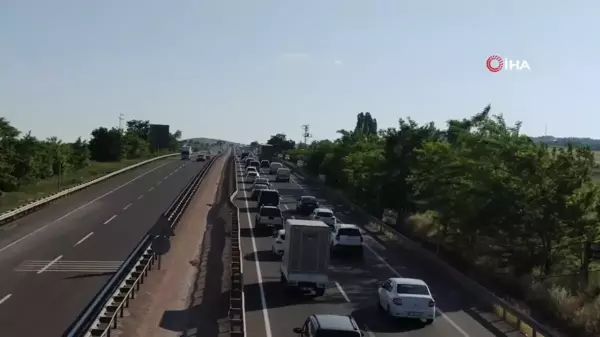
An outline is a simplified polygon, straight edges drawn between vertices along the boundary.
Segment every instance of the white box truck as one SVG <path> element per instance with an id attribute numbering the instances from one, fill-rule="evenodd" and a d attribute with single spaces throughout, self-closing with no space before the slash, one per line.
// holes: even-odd
<path id="1" fill-rule="evenodd" d="M 330 228 L 326 224 L 319 220 L 309 220 L 287 219 L 284 225 L 286 235 L 286 239 L 284 245 L 284 251 L 280 268 L 281 276 L 281 282 L 285 290 L 298 289 L 308 289 L 313 290 L 316 296 L 322 296 L 329 281 L 328 274 L 330 255 Z"/>

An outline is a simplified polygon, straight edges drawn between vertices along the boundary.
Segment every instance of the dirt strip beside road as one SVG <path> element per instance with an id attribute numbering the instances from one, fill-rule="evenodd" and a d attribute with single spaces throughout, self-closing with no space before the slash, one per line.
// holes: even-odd
<path id="1" fill-rule="evenodd" d="M 162 257 L 161 270 L 152 271 L 128 311 L 119 329 L 112 331 L 115 335 L 149 337 L 192 336 L 215 337 L 227 327 L 229 254 L 229 243 L 228 238 L 230 211 L 227 204 L 228 186 L 222 186 L 229 181 L 226 175 L 230 170 L 224 165 L 228 163 L 227 156 L 217 160 L 206 176 L 182 217 L 176 231 L 176 236 L 171 239 L 171 248 L 168 254 Z"/>

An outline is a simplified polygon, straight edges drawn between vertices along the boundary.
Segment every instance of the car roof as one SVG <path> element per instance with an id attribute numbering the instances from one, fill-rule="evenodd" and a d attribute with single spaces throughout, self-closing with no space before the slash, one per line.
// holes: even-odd
<path id="1" fill-rule="evenodd" d="M 420 279 L 410 278 L 390 278 L 391 280 L 397 284 L 404 284 L 419 285 L 423 285 L 427 286 L 427 285 L 424 281 Z"/>
<path id="2" fill-rule="evenodd" d="M 255 183 L 254 188 L 260 187 L 264 187 L 264 189 L 268 189 L 270 187 L 266 184 L 260 183 L 257 184 L 256 185 Z"/>
<path id="3" fill-rule="evenodd" d="M 301 199 L 306 199 L 310 198 L 311 199 L 316 199 L 316 198 L 315 196 L 311 196 L 305 195 L 306 196 L 301 196 Z"/>
<path id="4" fill-rule="evenodd" d="M 340 315 L 326 314 L 317 314 L 312 316 L 318 321 L 319 329 L 329 330 L 348 331 L 355 331 L 359 332 L 359 328 L 354 322 L 351 316 Z"/>
<path id="5" fill-rule="evenodd" d="M 314 210 L 317 212 L 322 212 L 333 213 L 333 211 L 331 209 L 327 208 L 318 208 Z"/>

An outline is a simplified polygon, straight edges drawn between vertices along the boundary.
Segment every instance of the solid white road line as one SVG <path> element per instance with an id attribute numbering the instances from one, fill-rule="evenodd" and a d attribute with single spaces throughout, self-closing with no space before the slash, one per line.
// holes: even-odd
<path id="1" fill-rule="evenodd" d="M 104 223 L 105 225 L 109 223 L 115 218 L 118 216 L 116 215 L 111 216 L 108 220 L 107 219 Z"/>
<path id="2" fill-rule="evenodd" d="M 155 187 L 150 187 L 148 190 L 148 192 L 152 191 L 154 188 Z"/>
<path id="3" fill-rule="evenodd" d="M 142 199 L 144 195 L 143 194 L 137 197 L 139 198 L 136 199 L 141 200 Z"/>
<path id="4" fill-rule="evenodd" d="M 266 297 L 264 289 L 262 275 L 259 262 L 259 259 L 257 255 L 257 247 L 254 233 L 253 229 L 253 225 L 249 211 L 246 212 L 249 228 L 250 226 L 251 239 L 253 251 L 255 267 L 257 275 L 258 282 L 261 299 L 261 304 L 265 327 L 265 337 L 272 337 L 272 333 L 271 328 L 266 301 Z M 248 211 L 249 205 L 247 199 L 246 185 L 244 181 L 242 181 L 242 187 L 244 196 L 244 200 L 245 206 Z M 236 183 L 237 181 L 237 169 L 236 171 Z"/>
<path id="5" fill-rule="evenodd" d="M 75 247 L 77 246 L 87 239 L 95 233 L 93 232 L 91 232 L 77 242 L 74 246 Z"/>
<path id="6" fill-rule="evenodd" d="M 42 273 L 52 266 L 55 263 L 60 260 L 63 256 L 63 255 L 58 256 L 58 257 L 51 261 L 45 266 L 37 272 L 37 274 L 41 274 Z"/>
<path id="7" fill-rule="evenodd" d="M 381 262 L 396 276 L 401 278 L 401 274 L 396 270 L 382 257 L 372 248 L 367 244 L 363 245 Z M 448 322 L 452 326 L 460 333 L 465 337 L 470 337 L 470 335 L 464 331 L 461 327 L 446 315 L 444 311 L 443 311 L 436 306 L 436 310 L 442 318 Z M 308 188 L 303 187 L 297 182 L 293 179 L 290 180 L 304 192 L 309 193 Z M 372 240 L 376 242 L 376 240 L 371 237 Z"/>
<path id="8" fill-rule="evenodd" d="M 336 281 L 335 284 L 339 291 L 342 295 L 346 301 L 346 302 L 351 303 L 351 301 L 344 290 L 343 289 L 341 285 Z"/>
<path id="9" fill-rule="evenodd" d="M 132 203 L 130 203 L 126 205 L 123 209 L 123 211 L 127 210 L 128 208 L 132 206 Z"/>
<path id="10" fill-rule="evenodd" d="M 22 237 L 1 248 L 0 249 L 0 253 L 6 250 L 28 238 L 52 225 L 68 217 L 73 214 L 107 196 L 128 185 L 146 175 L 167 165 L 172 162 L 168 162 L 164 164 L 154 168 L 142 174 L 123 184 L 112 190 L 89 202 L 83 205 L 82 205 L 49 223 Z"/>
<path id="11" fill-rule="evenodd" d="M 8 300 L 10 297 L 11 299 L 12 294 L 7 294 L 7 295 L 0 299 L 0 304 L 2 304 Z"/>

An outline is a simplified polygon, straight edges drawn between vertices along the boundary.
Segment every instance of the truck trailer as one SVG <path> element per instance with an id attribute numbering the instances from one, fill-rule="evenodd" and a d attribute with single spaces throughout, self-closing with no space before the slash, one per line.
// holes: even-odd
<path id="1" fill-rule="evenodd" d="M 265 160 L 272 161 L 275 157 L 275 149 L 272 145 L 268 144 L 261 144 L 258 150 L 258 156 L 260 161 Z"/>
<path id="2" fill-rule="evenodd" d="M 280 267 L 281 276 L 280 280 L 286 292 L 293 289 L 297 289 L 301 290 L 308 289 L 314 292 L 315 296 L 323 296 L 328 282 L 328 274 L 330 255 L 330 228 L 324 222 L 317 220 L 286 219 L 284 226 L 286 237 L 284 245 L 284 252 Z"/>

